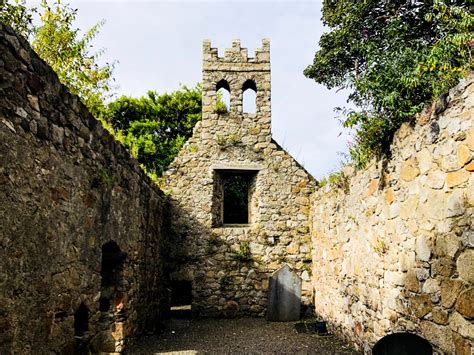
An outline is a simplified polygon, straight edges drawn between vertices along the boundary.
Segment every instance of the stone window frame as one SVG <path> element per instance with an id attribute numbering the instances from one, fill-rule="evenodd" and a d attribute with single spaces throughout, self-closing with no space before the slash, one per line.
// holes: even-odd
<path id="1" fill-rule="evenodd" d="M 252 224 L 256 222 L 256 213 L 253 209 L 257 205 L 255 200 L 256 196 L 257 184 L 259 173 L 261 169 L 260 167 L 248 166 L 211 166 L 213 186 L 212 207 L 211 206 L 212 213 L 212 228 L 244 228 L 251 227 Z M 223 191 L 218 181 L 220 174 L 233 173 L 233 172 L 237 174 L 247 174 L 252 175 L 252 181 L 249 190 L 249 194 L 248 211 L 249 215 L 248 219 L 248 223 L 242 224 L 228 224 L 224 223 L 224 200 Z"/>

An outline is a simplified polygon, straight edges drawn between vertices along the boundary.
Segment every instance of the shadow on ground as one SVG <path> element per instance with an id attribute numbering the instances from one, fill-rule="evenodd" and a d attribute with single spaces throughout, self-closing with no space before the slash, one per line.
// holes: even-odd
<path id="1" fill-rule="evenodd" d="M 128 354 L 264 354 L 359 354 L 334 335 L 321 336 L 316 334 L 297 333 L 293 322 L 280 323 L 276 322 L 269 322 L 261 318 L 217 319 L 181 319 L 171 319 L 166 325 L 166 329 L 160 335 L 147 336 L 137 339 L 134 346 L 129 349 Z"/>

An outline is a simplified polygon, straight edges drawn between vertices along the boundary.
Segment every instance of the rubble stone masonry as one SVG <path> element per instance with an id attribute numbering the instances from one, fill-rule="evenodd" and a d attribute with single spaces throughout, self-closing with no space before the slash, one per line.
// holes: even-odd
<path id="1" fill-rule="evenodd" d="M 162 260 L 164 195 L 147 177 L 122 146 L 112 138 L 90 114 L 82 103 L 60 83 L 55 73 L 30 48 L 26 42 L 0 23 L 0 350 L 2 354 L 43 354 L 58 353 L 71 354 L 85 346 L 96 352 L 114 352 L 124 350 L 125 338 L 144 329 L 152 330 L 156 325 L 164 294 L 164 281 Z"/>
<path id="2" fill-rule="evenodd" d="M 173 208 L 172 213 L 176 237 L 177 269 L 171 277 L 175 280 L 185 280 L 192 283 L 193 303 L 193 312 L 205 316 L 264 315 L 267 302 L 267 292 L 270 274 L 287 263 L 301 276 L 303 283 L 303 303 L 307 305 L 311 302 L 310 264 L 309 201 L 313 181 L 309 174 L 281 147 L 271 138 L 270 81 L 270 62 L 269 41 L 263 40 L 261 49 L 257 49 L 254 58 L 248 58 L 247 49 L 241 48 L 239 41 L 234 41 L 232 48 L 226 50 L 223 57 L 219 57 L 216 49 L 206 40 L 203 45 L 203 119 L 196 126 L 193 134 L 167 172 L 165 187 L 171 196 Z M 218 184 L 221 174 L 226 172 L 230 174 L 245 172 L 253 177 L 249 200 L 249 223 L 244 225 L 226 225 L 221 222 L 222 203 Z M 256 113 L 242 113 L 243 92 L 247 86 L 256 90 Z M 216 109 L 217 91 L 222 86 L 230 91 L 230 112 L 220 112 Z M 248 245 L 250 255 L 241 255 Z"/>
<path id="3" fill-rule="evenodd" d="M 334 329 L 369 353 L 372 344 L 388 334 L 398 332 L 414 333 L 428 340 L 438 352 L 449 354 L 472 354 L 474 341 L 474 249 L 474 76 L 472 74 L 438 102 L 436 106 L 420 115 L 416 123 L 403 125 L 396 134 L 389 157 L 373 163 L 363 170 L 355 172 L 349 168 L 345 171 L 348 180 L 347 191 L 326 185 L 312 195 L 312 227 L 313 281 L 316 313 L 330 323 Z"/>

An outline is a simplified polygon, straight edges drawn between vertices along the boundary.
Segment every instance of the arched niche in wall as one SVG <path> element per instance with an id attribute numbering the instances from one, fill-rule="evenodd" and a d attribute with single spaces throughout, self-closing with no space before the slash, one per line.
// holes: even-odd
<path id="1" fill-rule="evenodd" d="M 398 355 L 402 354 L 407 355 L 429 355 L 433 354 L 432 346 L 427 340 L 417 335 L 410 333 L 393 333 L 382 338 L 375 344 L 372 350 L 372 355 Z"/>
<path id="2" fill-rule="evenodd" d="M 216 85 L 216 90 L 217 94 L 216 103 L 215 109 L 216 113 L 220 113 L 220 114 L 229 112 L 231 103 L 230 102 L 230 87 L 228 82 L 224 79 L 221 79 Z"/>
<path id="3" fill-rule="evenodd" d="M 117 310 L 117 302 L 122 299 L 124 290 L 122 290 L 123 284 L 122 276 L 123 264 L 126 256 L 120 249 L 118 245 L 115 241 L 109 241 L 102 246 L 101 275 L 101 297 L 99 300 L 99 308 L 105 318 L 117 318 L 118 314 L 117 313 L 123 312 L 123 309 Z"/>
<path id="4" fill-rule="evenodd" d="M 249 79 L 244 82 L 242 89 L 243 93 L 243 112 L 246 113 L 256 113 L 257 109 L 257 105 L 256 101 L 257 97 L 257 89 L 256 85 L 254 81 L 250 79 Z"/>

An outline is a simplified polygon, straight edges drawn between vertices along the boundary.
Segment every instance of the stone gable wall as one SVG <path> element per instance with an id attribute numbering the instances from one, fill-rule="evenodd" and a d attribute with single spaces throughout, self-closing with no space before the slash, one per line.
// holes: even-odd
<path id="1" fill-rule="evenodd" d="M 450 354 L 472 354 L 474 341 L 473 307 L 474 257 L 474 74 L 456 87 L 431 110 L 421 115 L 413 127 L 406 124 L 398 131 L 391 147 L 391 158 L 370 165 L 363 171 L 354 172 L 346 168 L 349 179 L 349 192 L 325 186 L 312 195 L 313 284 L 315 292 L 316 313 L 330 323 L 332 328 L 368 352 L 373 344 L 386 335 L 395 332 L 415 333 L 428 340 L 438 352 Z"/>
<path id="2" fill-rule="evenodd" d="M 113 139 L 89 113 L 76 96 L 72 95 L 60 84 L 56 75 L 30 48 L 26 41 L 18 37 L 9 29 L 0 24 L 0 319 L 0 353 L 42 354 L 57 353 L 73 354 L 75 345 L 74 330 L 74 315 L 82 303 L 88 308 L 88 331 L 83 340 L 92 344 L 91 350 L 109 352 L 122 351 L 126 337 L 146 329 L 153 330 L 157 322 L 164 295 L 164 271 L 161 253 L 164 241 L 163 211 L 165 200 L 163 193 L 155 187 L 121 145 Z M 114 240 L 120 249 L 119 259 L 125 256 L 122 271 L 112 271 L 117 278 L 109 280 L 114 286 L 105 287 L 101 273 L 102 245 Z M 100 303 L 102 308 L 109 306 L 108 311 L 99 310 Z M 116 265 L 120 260 L 110 260 Z"/>
<path id="3" fill-rule="evenodd" d="M 308 173 L 271 138 L 269 44 L 265 39 L 261 48 L 253 59 L 247 58 L 247 51 L 236 41 L 222 58 L 217 57 L 217 49 L 212 48 L 208 41 L 204 42 L 203 89 L 203 120 L 196 125 L 193 134 L 166 173 L 166 186 L 171 198 L 176 250 L 181 252 L 174 256 L 177 266 L 172 279 L 192 281 L 193 311 L 203 316 L 264 315 L 266 309 L 268 284 L 271 273 L 287 263 L 294 268 L 303 279 L 303 302 L 308 305 L 311 300 L 310 268 L 309 197 L 313 183 Z M 253 170 L 257 172 L 255 187 L 251 204 L 251 223 L 244 227 L 213 226 L 214 215 L 213 202 L 215 171 L 220 169 Z M 242 84 L 250 78 L 257 86 L 257 112 L 253 114 L 242 113 Z M 229 113 L 219 114 L 215 112 L 216 85 L 224 78 L 230 86 L 231 105 Z M 238 261 L 235 256 L 241 245 L 250 246 L 251 261 Z"/>

